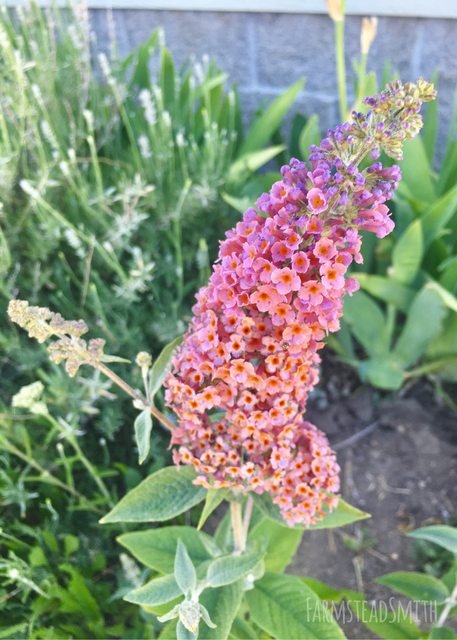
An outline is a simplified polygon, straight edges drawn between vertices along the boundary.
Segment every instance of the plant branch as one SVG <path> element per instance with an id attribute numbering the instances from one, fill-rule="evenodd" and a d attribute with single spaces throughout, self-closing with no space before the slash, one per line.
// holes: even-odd
<path id="1" fill-rule="evenodd" d="M 173 431 L 174 427 L 173 423 L 153 405 L 148 405 L 147 399 L 141 394 L 136 391 L 108 367 L 102 363 L 98 363 L 96 366 L 102 373 L 110 379 L 128 395 L 139 402 L 150 411 L 150 413 L 170 431 Z"/>
<path id="2" fill-rule="evenodd" d="M 439 628 L 443 626 L 447 619 L 451 610 L 457 603 L 457 584 L 456 584 L 443 609 L 437 623 L 435 627 Z"/>

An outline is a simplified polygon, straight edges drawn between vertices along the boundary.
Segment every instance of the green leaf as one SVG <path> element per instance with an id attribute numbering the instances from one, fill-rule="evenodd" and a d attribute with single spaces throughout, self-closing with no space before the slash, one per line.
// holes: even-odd
<path id="1" fill-rule="evenodd" d="M 430 289 L 436 291 L 443 302 L 450 310 L 457 312 L 457 298 L 453 294 L 443 287 L 438 283 L 434 281 L 430 281 L 428 285 Z"/>
<path id="2" fill-rule="evenodd" d="M 312 114 L 308 119 L 299 136 L 299 147 L 302 158 L 307 158 L 309 154 L 309 149 L 312 144 L 318 145 L 321 139 L 318 114 Z"/>
<path id="3" fill-rule="evenodd" d="M 350 505 L 341 498 L 340 498 L 336 509 L 329 513 L 320 521 L 310 526 L 308 530 L 331 528 L 341 527 L 370 517 L 370 515 Z M 259 495 L 255 495 L 254 499 L 257 505 L 267 517 L 280 523 L 285 527 L 285 523 L 282 518 L 278 507 L 271 501 L 271 497 L 266 493 Z M 306 528 L 301 526 L 299 527 L 294 527 L 302 530 Z"/>
<path id="4" fill-rule="evenodd" d="M 184 594 L 186 594 L 192 591 L 196 588 L 197 580 L 197 576 L 195 568 L 184 544 L 180 538 L 178 540 L 174 565 L 174 575 L 177 583 Z"/>
<path id="5" fill-rule="evenodd" d="M 371 298 L 362 291 L 359 291 L 351 297 L 347 297 L 344 306 L 344 316 L 354 335 L 364 348 L 367 354 L 374 356 L 383 356 L 389 351 L 389 338 L 388 327 L 385 317 L 380 308 Z"/>
<path id="6" fill-rule="evenodd" d="M 258 170 L 261 167 L 285 149 L 285 145 L 276 145 L 264 149 L 243 154 L 232 163 L 228 171 L 227 180 L 228 183 L 236 183 L 240 181 L 245 182 L 246 178 L 246 175 Z"/>
<path id="7" fill-rule="evenodd" d="M 387 610 L 387 605 L 377 608 L 369 606 L 367 602 L 361 601 L 348 600 L 349 605 L 358 619 L 367 627 L 376 634 L 383 638 L 391 640 L 416 640 L 422 636 L 421 630 L 410 619 L 401 608 L 393 612 Z"/>
<path id="8" fill-rule="evenodd" d="M 408 533 L 408 536 L 418 539 L 426 540 L 440 546 L 457 555 L 457 528 L 451 527 L 447 525 L 433 525 L 426 527 L 420 528 Z"/>
<path id="9" fill-rule="evenodd" d="M 440 265 L 440 270 L 441 274 L 439 280 L 440 284 L 446 289 L 452 293 L 457 293 L 457 256 L 454 256 L 449 259 L 442 265 Z"/>
<path id="10" fill-rule="evenodd" d="M 145 408 L 137 417 L 134 424 L 135 438 L 138 450 L 139 458 L 139 464 L 143 463 L 147 457 L 150 449 L 150 438 L 152 427 L 152 418 L 149 410 Z"/>
<path id="11" fill-rule="evenodd" d="M 431 243 L 439 234 L 455 214 L 457 207 L 457 184 L 443 196 L 434 202 L 422 217 L 422 224 L 424 244 L 424 249 L 428 248 Z"/>
<path id="12" fill-rule="evenodd" d="M 146 584 L 127 593 L 123 599 L 134 604 L 145 606 L 151 606 L 163 604 L 171 601 L 180 596 L 182 592 L 176 581 L 174 575 L 165 575 L 165 576 L 153 579 Z"/>
<path id="13" fill-rule="evenodd" d="M 301 579 L 308 587 L 312 589 L 321 600 L 330 601 L 338 603 L 344 599 L 347 600 L 363 600 L 364 597 L 362 593 L 347 589 L 341 589 L 335 588 L 314 578 L 306 577 L 301 577 Z"/>
<path id="14" fill-rule="evenodd" d="M 268 573 L 258 582 L 253 590 L 246 592 L 246 597 L 252 619 L 259 627 L 275 638 L 283 640 L 304 639 L 335 640 L 339 638 L 344 638 L 344 634 L 334 620 L 330 612 L 321 602 L 315 593 L 299 578 L 294 576 L 272 573 Z"/>
<path id="15" fill-rule="evenodd" d="M 168 520 L 186 511 L 203 500 L 207 491 L 191 483 L 195 476 L 195 472 L 190 467 L 168 467 L 158 471 L 147 478 L 131 491 L 105 516 L 100 520 L 101 524 L 120 522 L 156 522 Z"/>
<path id="16" fill-rule="evenodd" d="M 199 531 L 202 527 L 207 519 L 220 504 L 226 499 L 229 494 L 229 489 L 209 489 L 206 495 L 204 507 L 201 514 L 197 528 Z"/>
<path id="17" fill-rule="evenodd" d="M 175 348 L 179 345 L 182 340 L 182 336 L 180 336 L 164 347 L 158 357 L 153 364 L 149 374 L 149 394 L 151 401 L 161 387 L 166 376 L 167 376 L 171 366 L 171 361 Z"/>
<path id="18" fill-rule="evenodd" d="M 417 572 L 407 572 L 399 571 L 387 574 L 376 579 L 379 584 L 386 586 L 404 595 L 413 600 L 422 601 L 428 601 L 442 603 L 449 595 L 449 591 L 445 584 L 433 576 Z"/>
<path id="19" fill-rule="evenodd" d="M 215 589 L 208 589 L 203 592 L 200 598 L 200 602 L 207 610 L 212 621 L 217 626 L 213 630 L 201 622 L 198 636 L 199 640 L 222 640 L 228 638 L 232 624 L 239 610 L 243 593 L 242 582 L 240 581 L 236 583 Z"/>
<path id="20" fill-rule="evenodd" d="M 253 571 L 256 566 L 264 556 L 265 552 L 257 549 L 247 550 L 244 554 L 236 555 L 232 554 L 220 557 L 211 562 L 208 568 L 206 580 L 210 586 L 214 588 L 232 584 Z"/>
<path id="21" fill-rule="evenodd" d="M 382 276 L 371 275 L 363 273 L 356 273 L 355 276 L 364 290 L 388 304 L 391 304 L 401 311 L 406 312 L 414 297 L 414 290 L 389 278 Z"/>
<path id="22" fill-rule="evenodd" d="M 405 368 L 412 365 L 421 358 L 430 342 L 439 335 L 446 312 L 445 307 L 439 295 L 431 285 L 427 284 L 416 296 L 411 304 L 404 328 L 395 346 L 393 353 L 394 358 Z"/>
<path id="23" fill-rule="evenodd" d="M 223 199 L 227 204 L 240 213 L 244 213 L 248 207 L 252 205 L 252 199 L 249 197 L 236 197 L 229 194 L 225 192 L 222 192 L 221 195 Z"/>
<path id="24" fill-rule="evenodd" d="M 457 634 L 453 630 L 448 627 L 434 627 L 431 631 L 429 636 L 428 636 L 430 640 L 454 640 L 457 638 Z"/>
<path id="25" fill-rule="evenodd" d="M 282 122 L 286 113 L 289 109 L 304 86 L 304 80 L 300 79 L 277 98 L 272 103 L 268 108 L 255 118 L 241 146 L 240 155 L 257 151 L 265 145 Z"/>
<path id="26" fill-rule="evenodd" d="M 175 100 L 175 72 L 173 59 L 170 52 L 167 48 L 163 47 L 161 51 L 160 76 L 160 84 L 162 91 L 164 109 L 166 109 L 172 114 Z"/>
<path id="27" fill-rule="evenodd" d="M 281 572 L 289 565 L 297 550 L 304 533 L 304 529 L 291 528 L 280 524 L 268 518 L 262 518 L 253 528 L 249 535 L 249 540 L 257 541 L 261 544 L 266 542 L 267 546 L 266 548 L 265 567 L 266 571 Z"/>
<path id="28" fill-rule="evenodd" d="M 197 566 L 204 562 L 211 560 L 213 556 L 209 550 L 209 544 L 211 540 L 207 535 L 190 527 L 182 526 L 171 526 L 145 531 L 131 532 L 123 534 L 116 539 L 124 547 L 141 563 L 163 574 L 173 573 L 178 539 L 183 542 L 193 563 Z"/>
<path id="29" fill-rule="evenodd" d="M 405 378 L 405 372 L 399 363 L 391 359 L 389 355 L 384 358 L 373 358 L 368 360 L 360 361 L 358 367 L 360 376 L 362 380 L 368 382 L 377 388 L 389 390 L 396 390 L 401 388 Z"/>
<path id="30" fill-rule="evenodd" d="M 0 278 L 6 275 L 12 263 L 10 251 L 4 234 L 0 226 Z"/>
<path id="31" fill-rule="evenodd" d="M 418 136 L 404 145 L 403 154 L 403 160 L 400 164 L 402 175 L 402 181 L 399 190 L 400 194 L 404 189 L 403 184 L 407 187 L 409 192 L 416 198 L 424 202 L 433 202 L 436 198 L 436 192 L 432 177 L 432 168 L 428 160 L 427 155 L 422 138 Z"/>
<path id="32" fill-rule="evenodd" d="M 400 237 L 394 246 L 392 254 L 392 267 L 391 276 L 403 284 L 410 284 L 415 278 L 417 274 L 422 260 L 423 252 L 423 243 L 422 224 L 420 218 L 411 223 Z"/>

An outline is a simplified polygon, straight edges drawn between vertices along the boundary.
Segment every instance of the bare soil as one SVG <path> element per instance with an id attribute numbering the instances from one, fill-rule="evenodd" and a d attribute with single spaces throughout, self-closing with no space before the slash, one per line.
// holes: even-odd
<path id="1" fill-rule="evenodd" d="M 332 361 L 330 356 L 323 365 L 322 382 L 310 400 L 307 418 L 328 434 L 331 444 L 336 448 L 342 472 L 342 495 L 348 502 L 371 514 L 372 518 L 339 530 L 306 533 L 290 572 L 319 579 L 333 586 L 363 591 L 369 600 L 387 599 L 395 594 L 374 582 L 375 578 L 392 571 L 421 569 L 412 539 L 406 536 L 406 532 L 423 525 L 438 523 L 457 524 L 457 414 L 447 408 L 431 383 L 422 380 L 397 394 L 382 394 L 357 382 L 353 372 Z M 377 637 L 359 624 L 350 623 L 345 629 L 349 638 L 372 638 Z"/>

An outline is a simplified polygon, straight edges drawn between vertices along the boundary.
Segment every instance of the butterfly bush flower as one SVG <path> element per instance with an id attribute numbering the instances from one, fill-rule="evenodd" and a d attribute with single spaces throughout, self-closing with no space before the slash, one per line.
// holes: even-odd
<path id="1" fill-rule="evenodd" d="M 328 333 L 338 331 L 345 293 L 352 294 L 359 288 L 356 280 L 345 275 L 352 262 L 362 263 L 360 230 L 372 231 L 379 239 L 392 231 L 394 225 L 385 202 L 390 199 L 401 177 L 398 166 L 384 168 L 378 160 L 381 150 L 399 160 L 403 141 L 416 135 L 421 126 L 420 105 L 436 95 L 431 85 L 421 80 L 416 84 L 392 84 L 377 96 L 367 99 L 368 114 L 353 113 L 352 121 L 330 130 L 319 146 L 312 146 L 308 164 L 293 158 L 281 171 L 282 179 L 259 198 L 254 209 L 250 207 L 222 243 L 208 284 L 197 293 L 191 326 L 175 356 L 171 372 L 166 381 L 166 399 L 179 418 L 172 436 L 175 462 L 193 466 L 197 473 L 196 483 L 213 488 L 230 487 L 237 491 L 269 492 L 287 524 L 313 524 L 338 503 L 339 467 L 325 435 L 303 418 L 309 391 L 318 383 L 319 352 Z M 367 156 L 374 161 L 362 169 L 359 164 Z"/>

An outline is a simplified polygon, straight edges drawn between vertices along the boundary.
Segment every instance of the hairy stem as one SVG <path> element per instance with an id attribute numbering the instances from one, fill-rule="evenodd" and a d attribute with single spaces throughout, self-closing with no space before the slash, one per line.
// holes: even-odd
<path id="1" fill-rule="evenodd" d="M 243 521 L 242 516 L 242 507 L 241 503 L 237 501 L 234 501 L 230 503 L 232 529 L 233 533 L 234 549 L 234 554 L 241 554 L 245 550 L 246 544 L 246 539 L 244 533 Z"/>
<path id="2" fill-rule="evenodd" d="M 149 406 L 146 398 L 136 391 L 108 367 L 102 363 L 98 363 L 97 368 L 106 376 L 131 397 L 141 403 L 144 407 L 148 409 L 153 416 L 164 426 L 171 431 L 174 429 L 173 423 L 154 406 Z"/>

